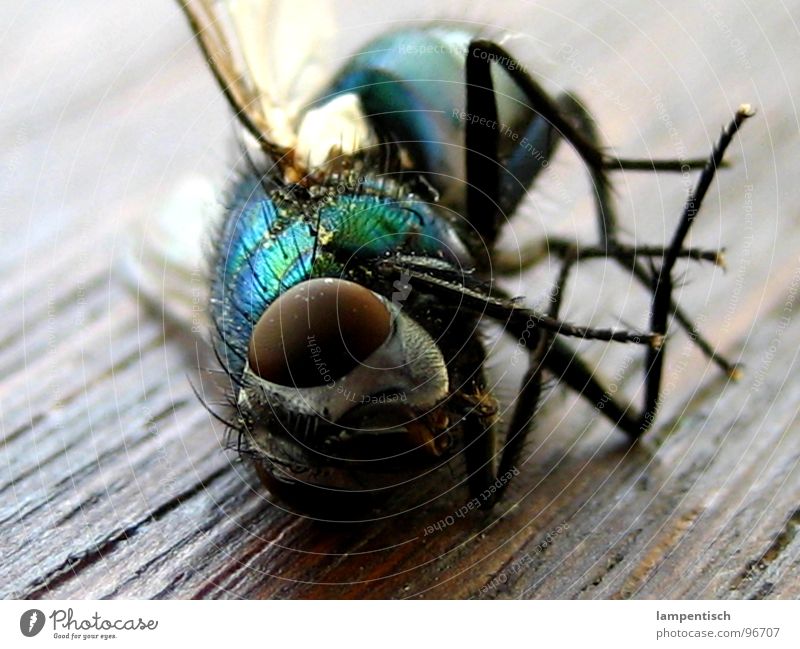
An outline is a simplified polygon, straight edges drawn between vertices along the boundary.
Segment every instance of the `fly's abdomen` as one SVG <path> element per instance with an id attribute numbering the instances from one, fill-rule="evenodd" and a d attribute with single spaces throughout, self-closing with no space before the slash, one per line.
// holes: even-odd
<path id="1" fill-rule="evenodd" d="M 464 131 L 472 116 L 466 113 L 465 69 L 470 42 L 476 35 L 458 28 L 430 27 L 401 30 L 379 38 L 367 44 L 334 79 L 328 91 L 318 103 L 323 104 L 333 97 L 349 93 L 357 95 L 365 114 L 379 135 L 399 143 L 407 152 L 414 168 L 424 173 L 440 194 L 442 203 L 459 212 L 465 208 Z M 500 159 L 505 162 L 508 173 L 501 176 L 503 209 L 511 213 L 552 148 L 549 126 L 528 108 L 523 94 L 504 71 L 496 65 L 493 73 L 498 109 L 498 122 L 485 127 L 497 129 L 500 136 Z"/>

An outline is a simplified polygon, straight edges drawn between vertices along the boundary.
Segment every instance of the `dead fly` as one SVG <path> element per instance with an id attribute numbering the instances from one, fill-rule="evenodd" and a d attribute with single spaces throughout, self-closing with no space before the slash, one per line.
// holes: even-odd
<path id="1" fill-rule="evenodd" d="M 486 507 L 494 503 L 509 483 L 540 398 L 544 373 L 584 395 L 634 441 L 652 426 L 658 408 L 668 323 L 674 320 L 720 368 L 733 377 L 737 368 L 716 353 L 673 299 L 674 269 L 678 259 L 718 261 L 717 252 L 683 244 L 729 143 L 752 111 L 744 105 L 735 113 L 707 160 L 640 160 L 619 158 L 607 153 L 583 104 L 570 94 L 548 95 L 506 48 L 459 27 L 437 24 L 394 30 L 364 45 L 304 103 L 283 99 L 274 71 L 290 57 L 269 44 L 276 33 L 264 3 L 218 3 L 200 0 L 183 4 L 190 26 L 243 130 L 242 147 L 247 161 L 229 192 L 225 215 L 217 226 L 211 270 L 210 309 L 213 346 L 230 390 L 230 413 L 220 414 L 270 490 L 322 510 L 335 494 L 389 494 L 393 488 L 414 489 L 415 481 L 460 457 L 467 471 L 458 477 Z M 512 270 L 497 249 L 498 234 L 541 174 L 562 139 L 582 158 L 594 185 L 599 240 L 579 248 L 565 240 L 548 240 L 547 251 L 560 259 L 555 298 L 543 312 L 504 292 L 495 279 Z M 643 331 L 581 326 L 561 319 L 561 294 L 575 263 L 593 258 L 612 259 L 631 273 L 652 296 L 650 319 Z M 626 170 L 675 172 L 689 169 L 700 171 L 670 241 L 654 245 L 629 245 L 620 240 L 610 190 L 611 175 Z M 640 345 L 645 358 L 645 402 L 637 408 L 608 391 L 591 366 L 571 349 L 570 338 Z M 485 378 L 486 351 L 480 332 L 490 320 L 525 347 L 528 364 L 512 416 L 501 424 L 497 401 Z M 535 259 L 534 247 L 520 250 L 516 260 Z"/>

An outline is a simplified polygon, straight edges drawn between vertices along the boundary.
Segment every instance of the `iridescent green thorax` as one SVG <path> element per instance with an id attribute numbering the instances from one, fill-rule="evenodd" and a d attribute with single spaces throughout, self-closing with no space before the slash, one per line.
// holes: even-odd
<path id="1" fill-rule="evenodd" d="M 255 322 L 278 295 L 305 279 L 323 276 L 339 277 L 346 272 L 368 267 L 371 260 L 393 252 L 415 253 L 452 258 L 454 235 L 438 206 L 423 201 L 395 184 L 361 179 L 357 182 L 340 182 L 334 177 L 324 184 L 307 189 L 300 187 L 274 190 L 268 194 L 256 179 L 245 179 L 234 191 L 233 203 L 222 227 L 212 291 L 212 308 L 215 319 L 227 343 L 244 355 Z M 241 362 L 231 359 L 231 365 L 241 371 Z"/>

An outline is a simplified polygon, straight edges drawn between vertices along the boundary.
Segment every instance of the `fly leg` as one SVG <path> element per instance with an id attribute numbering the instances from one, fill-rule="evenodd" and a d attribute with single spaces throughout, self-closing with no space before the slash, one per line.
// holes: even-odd
<path id="1" fill-rule="evenodd" d="M 649 287 L 653 284 L 652 275 L 637 257 L 662 255 L 633 254 L 633 262 L 628 248 L 617 241 L 617 220 L 611 195 L 608 172 L 614 170 L 687 171 L 706 164 L 706 160 L 644 160 L 617 158 L 604 153 L 593 119 L 578 100 L 566 94 L 553 99 L 531 78 L 506 50 L 491 41 L 480 40 L 471 42 L 467 64 L 467 112 L 494 120 L 497 114 L 493 96 L 490 102 L 486 93 L 492 88 L 490 69 L 491 60 L 503 66 L 527 96 L 533 109 L 541 115 L 559 135 L 573 145 L 588 167 L 594 189 L 601 250 L 608 250 L 606 255 L 594 254 L 595 259 L 600 256 L 613 258 L 623 262 L 640 282 Z M 493 211 L 486 197 L 497 196 L 490 191 L 497 185 L 496 177 L 491 177 L 488 184 L 480 185 L 481 175 L 490 167 L 496 171 L 499 164 L 496 160 L 497 135 L 494 129 L 480 126 L 480 121 L 472 120 L 467 127 L 467 173 L 468 189 L 473 187 L 471 170 L 478 175 L 474 186 L 475 202 L 468 200 L 468 218 L 474 225 L 481 214 L 494 213 L 495 228 L 499 227 L 501 213 Z M 678 323 L 706 356 L 720 367 L 728 376 L 736 377 L 740 374 L 737 365 L 718 354 L 683 309 L 670 301 L 670 307 Z M 490 270 L 502 273 L 514 267 L 519 268 L 522 260 L 532 263 L 550 248 L 546 242 L 537 244 L 513 261 L 513 255 L 498 256 L 499 268 L 492 257 Z M 722 263 L 722 255 L 711 251 L 701 251 L 677 250 L 677 257 L 715 256 L 715 263 Z M 480 147 L 473 151 L 470 146 Z M 721 157 L 716 166 L 721 166 Z"/>
<path id="2" fill-rule="evenodd" d="M 645 400 L 643 409 L 638 412 L 632 406 L 620 403 L 611 391 L 597 378 L 592 370 L 562 341 L 554 341 L 545 359 L 546 366 L 564 382 L 590 401 L 633 439 L 640 437 L 652 424 L 659 405 L 664 345 L 648 348 L 645 366 Z M 674 305 L 671 298 L 673 286 L 672 271 L 689 230 L 697 215 L 704 197 L 713 179 L 725 150 L 745 120 L 753 114 L 749 108 L 743 105 L 737 112 L 734 118 L 724 130 L 699 178 L 694 190 L 688 196 L 679 224 L 663 257 L 661 267 L 652 278 L 653 297 L 650 324 L 651 332 L 666 336 L 669 317 L 674 314 Z"/>
<path id="3" fill-rule="evenodd" d="M 624 245 L 617 240 L 617 219 L 616 212 L 605 173 L 602 169 L 590 169 L 595 190 L 595 201 L 600 241 L 600 249 L 608 249 L 607 257 L 615 259 L 631 270 L 640 283 L 648 287 L 653 286 L 653 277 L 637 255 L 632 258 L 624 254 Z M 713 362 L 730 377 L 736 379 L 741 374 L 738 365 L 718 354 L 711 343 L 704 337 L 687 313 L 670 298 L 669 308 L 679 325 L 683 328 L 705 356 Z M 582 131 L 586 133 L 588 139 L 599 149 L 601 144 L 594 121 L 586 109 L 577 101 L 573 99 L 567 104 L 573 117 L 580 125 Z M 724 251 L 709 251 L 692 253 L 692 249 L 682 248 L 672 253 L 680 257 L 685 257 L 697 260 L 701 258 L 711 261 L 717 265 L 724 266 Z M 722 156 L 720 156 L 714 169 L 722 167 Z M 664 253 L 655 255 L 664 259 Z"/>
<path id="4" fill-rule="evenodd" d="M 636 259 L 649 258 L 662 258 L 666 252 L 666 246 L 635 246 L 623 244 L 615 241 L 606 246 L 584 246 L 570 240 L 552 237 L 521 248 L 518 252 L 499 252 L 494 255 L 492 270 L 497 274 L 511 275 L 532 267 L 555 255 L 563 259 L 574 257 L 581 261 L 593 259 L 613 259 L 627 266 L 633 264 Z M 679 258 L 710 262 L 721 267 L 725 267 L 724 250 L 687 247 L 679 251 Z"/>
<path id="5" fill-rule="evenodd" d="M 595 259 L 613 259 L 632 272 L 639 282 L 648 288 L 652 288 L 652 275 L 640 261 L 644 258 L 654 259 L 663 258 L 667 251 L 666 247 L 643 246 L 639 247 L 612 242 L 607 246 L 597 246 L 577 247 L 574 242 L 558 239 L 549 239 L 523 249 L 517 254 L 497 254 L 492 268 L 499 274 L 515 274 L 527 267 L 532 266 L 553 255 L 557 256 L 572 263 Z M 702 352 L 725 373 L 732 378 L 738 378 L 740 371 L 738 365 L 717 353 L 712 345 L 702 334 L 686 312 L 672 301 L 671 308 L 676 320 Z M 678 253 L 678 258 L 709 262 L 724 268 L 724 250 L 693 248 L 682 248 Z M 604 213 L 610 213 L 608 208 Z"/>
<path id="6" fill-rule="evenodd" d="M 550 348 L 554 342 L 554 333 L 541 329 L 527 330 L 534 340 L 526 343 L 528 351 L 528 368 L 521 382 L 511 420 L 507 429 L 495 482 L 495 490 L 488 495 L 486 505 L 490 506 L 500 498 L 508 485 L 511 475 L 515 475 L 524 444 L 529 432 L 541 398 L 543 379 L 542 374 Z M 553 291 L 548 316 L 554 320 L 558 320 L 564 286 L 575 257 L 566 257 L 563 262 L 561 270 Z"/>
<path id="7" fill-rule="evenodd" d="M 471 117 L 465 130 L 467 190 L 467 219 L 485 239 L 489 268 L 491 268 L 491 250 L 503 217 L 499 204 L 498 132 L 487 125 L 497 122 L 497 108 L 491 76 L 491 60 L 503 65 L 527 96 L 534 110 L 552 125 L 553 129 L 572 144 L 588 166 L 594 182 L 603 250 L 618 247 L 621 256 L 638 264 L 636 255 L 616 244 L 616 221 L 611 205 L 607 171 L 617 169 L 640 169 L 683 171 L 699 166 L 700 162 L 675 160 L 659 161 L 626 160 L 604 154 L 592 140 L 593 131 L 586 136 L 573 123 L 570 116 L 531 79 L 505 50 L 490 41 L 472 41 L 468 51 L 466 65 L 467 92 L 466 107 Z M 539 331 L 537 344 L 527 346 L 530 351 L 530 366 L 524 378 L 499 464 L 499 472 L 494 472 L 494 435 L 472 423 L 473 434 L 467 436 L 486 442 L 467 455 L 471 490 L 474 495 L 495 475 L 504 475 L 517 461 L 540 397 L 542 367 L 546 366 L 577 391 L 586 390 L 585 398 L 606 398 L 612 405 L 602 410 L 634 439 L 650 427 L 657 410 L 663 360 L 663 345 L 650 345 L 647 358 L 645 407 L 640 414 L 631 414 L 630 407 L 619 405 L 583 362 L 569 363 L 572 355 L 568 347 L 549 332 Z M 704 255 L 684 252 L 683 241 L 727 147 L 748 113 L 740 110 L 705 165 L 696 189 L 688 199 L 682 220 L 670 246 L 653 255 L 663 257 L 661 271 L 652 277 L 642 268 L 637 277 L 651 286 L 653 293 L 652 334 L 666 335 L 668 316 L 678 310 L 672 299 L 672 270 L 679 256 Z M 576 257 L 573 253 L 565 262 L 556 285 L 557 291 L 551 313 L 557 313 L 564 285 Z M 506 484 L 499 484 L 492 501 L 504 490 Z M 686 327 L 696 331 L 687 318 L 683 318 Z"/>
<path id="8" fill-rule="evenodd" d="M 578 104 L 571 95 L 562 95 L 554 99 L 524 71 L 523 66 L 503 47 L 491 41 L 479 39 L 471 42 L 468 49 L 466 62 L 467 96 L 467 113 L 472 116 L 487 117 L 487 120 L 471 120 L 474 130 L 497 130 L 480 125 L 491 123 L 491 117 L 496 118 L 496 108 L 493 116 L 481 109 L 489 100 L 483 91 L 494 92 L 490 72 L 491 62 L 503 67 L 531 102 L 530 107 L 548 122 L 555 131 L 572 145 L 590 168 L 613 170 L 684 172 L 689 170 L 702 168 L 706 162 L 706 158 L 686 159 L 665 159 L 659 160 L 622 158 L 607 154 L 582 132 L 582 125 L 576 125 L 571 120 L 573 111 L 568 104 Z M 470 92 L 474 95 L 475 102 L 470 106 Z M 497 139 L 496 131 L 493 137 Z"/>
<path id="9" fill-rule="evenodd" d="M 513 476 L 518 474 L 519 457 L 539 403 L 542 387 L 543 359 L 552 334 L 535 329 L 530 332 L 536 339 L 528 349 L 528 368 L 521 382 L 511 420 L 506 431 L 503 448 L 498 450 L 498 428 L 494 411 L 484 412 L 482 403 L 476 403 L 464 420 L 466 445 L 465 452 L 470 493 L 480 507 L 491 508 L 503 494 Z"/>

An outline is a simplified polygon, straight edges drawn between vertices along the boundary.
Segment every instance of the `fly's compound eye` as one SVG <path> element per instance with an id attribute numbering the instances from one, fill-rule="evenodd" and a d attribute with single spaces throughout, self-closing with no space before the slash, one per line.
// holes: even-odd
<path id="1" fill-rule="evenodd" d="M 250 342 L 248 357 L 251 370 L 265 381 L 285 386 L 304 387 L 316 387 L 330 383 L 347 374 L 385 342 L 391 333 L 391 315 L 379 297 L 361 285 L 341 279 L 321 278 L 305 281 L 293 287 L 280 296 L 268 307 L 254 328 Z"/>

